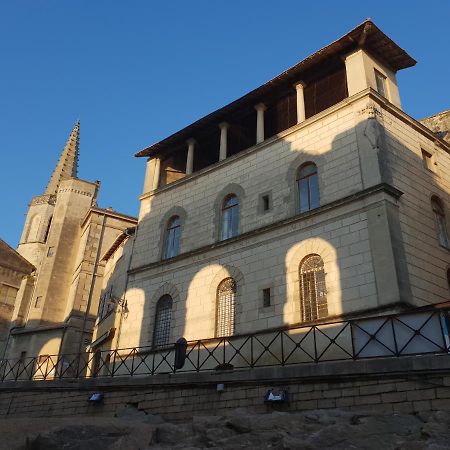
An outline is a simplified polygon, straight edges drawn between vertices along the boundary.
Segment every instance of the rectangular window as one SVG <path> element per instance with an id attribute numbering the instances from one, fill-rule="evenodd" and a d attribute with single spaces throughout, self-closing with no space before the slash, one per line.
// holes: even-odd
<path id="1" fill-rule="evenodd" d="M 42 296 L 37 296 L 36 298 L 34 307 L 36 308 L 40 308 L 42 303 Z"/>
<path id="2" fill-rule="evenodd" d="M 264 195 L 262 198 L 263 211 L 268 211 L 270 208 L 270 200 L 268 195 Z"/>
<path id="3" fill-rule="evenodd" d="M 3 304 L 13 306 L 15 302 L 16 297 L 18 290 L 17 288 L 3 284 L 1 285 L 0 286 L 0 303 Z"/>
<path id="4" fill-rule="evenodd" d="M 263 307 L 267 307 L 271 306 L 271 290 L 270 288 L 266 288 L 262 290 L 263 296 Z"/>
<path id="5" fill-rule="evenodd" d="M 48 250 L 47 255 L 48 257 L 52 257 L 54 254 L 54 247 L 49 247 Z"/>
<path id="6" fill-rule="evenodd" d="M 386 77 L 378 71 L 375 68 L 375 73 L 376 85 L 378 93 L 383 96 L 386 97 Z"/>

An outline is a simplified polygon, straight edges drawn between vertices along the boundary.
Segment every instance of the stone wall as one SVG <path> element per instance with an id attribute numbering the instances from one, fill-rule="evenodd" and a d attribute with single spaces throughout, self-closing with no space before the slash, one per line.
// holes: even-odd
<path id="1" fill-rule="evenodd" d="M 446 355 L 425 356 L 326 363 L 286 367 L 274 367 L 224 373 L 207 373 L 112 379 L 82 380 L 75 382 L 63 381 L 4 383 L 0 386 L 0 417 L 38 417 L 86 415 L 113 416 L 117 409 L 130 403 L 146 413 L 159 414 L 170 420 L 186 419 L 196 415 L 218 415 L 237 408 L 246 408 L 251 412 L 262 413 L 274 410 L 295 411 L 338 408 L 351 411 L 392 412 L 408 413 L 441 410 L 450 411 L 450 358 Z M 276 406 L 264 404 L 264 396 L 269 389 L 287 389 L 291 403 Z M 100 405 L 87 404 L 89 394 L 99 391 L 104 392 L 104 403 Z M 218 383 L 224 383 L 224 392 L 217 392 Z"/>

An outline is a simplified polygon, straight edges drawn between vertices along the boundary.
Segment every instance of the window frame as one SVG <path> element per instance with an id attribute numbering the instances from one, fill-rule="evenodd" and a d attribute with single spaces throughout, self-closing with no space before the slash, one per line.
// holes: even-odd
<path id="1" fill-rule="evenodd" d="M 230 193 L 224 197 L 221 207 L 220 239 L 222 241 L 230 239 L 235 237 L 239 235 L 239 209 L 240 203 L 239 198 L 235 193 Z M 233 200 L 235 200 L 235 204 L 230 204 L 228 203 Z"/>
<path id="2" fill-rule="evenodd" d="M 236 309 L 237 283 L 233 277 L 227 277 L 218 284 L 216 292 L 216 306 L 215 329 L 215 338 L 223 338 L 233 336 L 235 332 L 236 322 Z M 231 288 L 226 290 L 220 288 L 227 284 L 231 284 Z M 229 323 L 225 322 L 229 319 Z"/>
<path id="3" fill-rule="evenodd" d="M 375 68 L 374 69 L 375 79 L 376 91 L 382 96 L 387 99 L 389 99 L 388 97 L 387 80 L 387 76 Z M 380 80 L 381 84 L 381 88 L 383 92 L 380 92 L 380 86 L 378 82 Z"/>
<path id="4" fill-rule="evenodd" d="M 309 161 L 304 163 L 299 166 L 296 172 L 296 194 L 297 203 L 296 208 L 298 213 L 303 213 L 311 211 L 320 207 L 320 187 L 318 169 L 317 165 L 313 161 Z M 306 187 L 306 192 L 308 200 L 308 204 L 307 208 L 302 208 L 302 184 L 305 180 L 307 184 Z M 302 171 L 309 167 L 314 167 L 314 173 L 307 173 L 306 175 L 302 175 Z M 315 190 L 316 202 L 313 206 L 313 196 L 312 196 Z"/>
<path id="5" fill-rule="evenodd" d="M 164 239 L 162 257 L 163 260 L 174 258 L 180 254 L 181 239 L 182 225 L 181 217 L 178 215 L 173 215 L 167 222 L 164 234 Z M 176 221 L 177 225 L 173 225 Z"/>
<path id="6" fill-rule="evenodd" d="M 299 289 L 301 322 L 311 322 L 326 318 L 329 314 L 327 295 L 325 264 L 322 257 L 317 254 L 309 254 L 303 258 L 299 265 L 298 271 L 299 275 Z M 305 268 L 309 261 L 315 259 L 318 263 L 318 267 Z M 314 289 L 311 289 L 311 283 L 314 283 Z M 308 306 L 307 302 L 311 303 Z"/>
<path id="7" fill-rule="evenodd" d="M 163 294 L 158 300 L 155 307 L 152 340 L 152 347 L 158 349 L 170 345 L 171 334 L 172 330 L 173 310 L 173 300 L 172 296 L 168 294 Z M 160 315 L 166 312 L 165 316 Z M 166 302 L 168 306 L 165 305 Z"/>

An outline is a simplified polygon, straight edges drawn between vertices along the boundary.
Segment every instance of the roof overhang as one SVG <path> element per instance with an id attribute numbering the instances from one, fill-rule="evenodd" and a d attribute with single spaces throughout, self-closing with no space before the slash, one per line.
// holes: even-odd
<path id="1" fill-rule="evenodd" d="M 415 65 L 416 61 L 377 27 L 371 20 L 367 19 L 344 36 L 308 57 L 261 86 L 229 104 L 219 109 L 166 138 L 136 153 L 135 157 L 152 157 L 162 153 L 177 144 L 195 136 L 195 133 L 210 125 L 219 123 L 240 109 L 257 104 L 277 89 L 285 89 L 311 76 L 310 74 L 324 62 L 339 59 L 360 48 L 366 51 L 395 72 Z"/>

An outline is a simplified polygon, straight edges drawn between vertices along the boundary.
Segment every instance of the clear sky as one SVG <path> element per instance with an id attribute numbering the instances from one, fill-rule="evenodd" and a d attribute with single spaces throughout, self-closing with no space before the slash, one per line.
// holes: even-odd
<path id="1" fill-rule="evenodd" d="M 33 196 L 42 194 L 75 121 L 81 119 L 79 178 L 102 181 L 99 205 L 137 216 L 146 160 L 133 158 L 135 152 L 161 139 L 262 84 L 315 51 L 335 40 L 369 17 L 386 33 L 419 62 L 415 67 L 400 72 L 398 78 L 404 110 L 417 119 L 450 108 L 450 35 L 449 31 L 450 1 L 360 1 L 298 1 L 232 0 L 225 1 L 201 0 L 160 2 L 148 0 L 119 1 L 115 0 L 0 0 L 0 104 L 1 206 L 0 237 L 14 247 L 18 243 L 29 201 Z"/>

